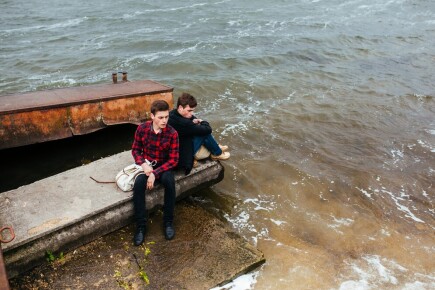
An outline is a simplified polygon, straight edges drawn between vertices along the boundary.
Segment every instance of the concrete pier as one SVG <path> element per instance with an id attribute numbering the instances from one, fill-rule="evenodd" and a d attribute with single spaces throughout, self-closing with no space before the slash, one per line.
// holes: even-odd
<path id="1" fill-rule="evenodd" d="M 14 227 L 16 237 L 13 241 L 2 246 L 6 268 L 9 279 L 45 261 L 46 251 L 57 252 L 67 252 L 104 235 L 127 225 L 132 221 L 133 208 L 131 200 L 133 192 L 124 192 L 118 189 L 115 183 L 97 183 L 89 177 L 102 181 L 112 181 L 118 171 L 127 165 L 133 163 L 133 159 L 129 150 L 91 163 L 38 181 L 14 190 L 8 191 L 0 194 L 0 224 Z M 187 177 L 180 172 L 176 174 L 176 190 L 178 199 L 218 182 L 223 178 L 223 167 L 219 162 L 207 161 L 196 168 Z M 147 207 L 151 212 L 163 203 L 163 190 L 162 186 L 157 186 L 147 197 Z"/>

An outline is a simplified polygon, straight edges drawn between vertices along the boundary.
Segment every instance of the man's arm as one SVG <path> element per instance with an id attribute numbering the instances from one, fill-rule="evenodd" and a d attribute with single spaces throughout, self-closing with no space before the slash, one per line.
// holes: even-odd
<path id="1" fill-rule="evenodd" d="M 183 131 L 185 136 L 201 136 L 208 135 L 212 133 L 212 129 L 208 122 L 206 121 L 201 120 L 201 122 L 199 123 L 195 123 L 195 121 L 191 120 L 188 121 L 190 122 L 186 122 L 183 126 Z M 195 119 L 193 120 L 197 120 L 199 119 Z"/>
<path id="2" fill-rule="evenodd" d="M 212 133 L 212 129 L 208 122 L 199 119 L 194 116 L 190 118 L 185 118 L 177 113 L 171 113 L 169 119 L 169 124 L 176 129 L 178 133 L 180 138 L 184 137 L 201 136 L 207 135 Z M 196 123 L 197 121 L 192 120 L 200 120 L 200 123 Z"/>
<path id="3" fill-rule="evenodd" d="M 145 161 L 144 157 L 143 156 L 143 151 L 144 145 L 142 140 L 144 133 L 144 132 L 140 125 L 139 125 L 137 129 L 136 130 L 132 147 L 132 154 L 136 164 L 138 165 L 142 165 Z"/>

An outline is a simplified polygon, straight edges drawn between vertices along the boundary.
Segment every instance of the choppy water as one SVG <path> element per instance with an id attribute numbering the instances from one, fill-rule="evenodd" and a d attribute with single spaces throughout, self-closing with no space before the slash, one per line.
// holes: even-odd
<path id="1" fill-rule="evenodd" d="M 186 90 L 200 99 L 199 116 L 212 122 L 218 140 L 231 146 L 232 158 L 225 163 L 227 177 L 202 199 L 226 217 L 240 233 L 265 253 L 267 262 L 255 276 L 254 289 L 435 289 L 435 189 L 435 2 L 431 0 L 333 0 L 329 1 L 285 0 L 163 1 L 70 1 L 0 0 L 0 94 L 109 82 L 111 71 L 127 70 L 131 79 L 153 79 L 174 87 L 176 96 Z"/>

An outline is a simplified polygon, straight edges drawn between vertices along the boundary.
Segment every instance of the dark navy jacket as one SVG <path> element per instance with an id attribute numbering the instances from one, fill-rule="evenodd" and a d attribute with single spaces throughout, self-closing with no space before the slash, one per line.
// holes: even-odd
<path id="1" fill-rule="evenodd" d="M 179 114 L 177 110 L 173 109 L 169 114 L 169 119 L 168 123 L 178 132 L 179 140 L 179 157 L 178 168 L 183 168 L 185 171 L 185 175 L 189 174 L 192 169 L 193 165 L 193 136 L 202 136 L 207 135 L 212 133 L 212 129 L 207 121 L 203 121 L 199 124 L 194 124 L 192 120 L 196 118 L 194 115 L 190 118 L 185 118 Z"/>

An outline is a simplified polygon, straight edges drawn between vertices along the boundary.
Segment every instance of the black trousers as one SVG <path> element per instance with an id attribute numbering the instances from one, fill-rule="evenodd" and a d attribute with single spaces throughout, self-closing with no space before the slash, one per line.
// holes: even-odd
<path id="1" fill-rule="evenodd" d="M 133 189 L 133 197 L 134 211 L 135 219 L 137 226 L 145 226 L 147 221 L 146 202 L 145 194 L 146 190 L 146 185 L 148 177 L 143 173 L 136 178 Z M 156 180 L 154 186 L 160 183 L 164 186 L 164 223 L 169 222 L 173 222 L 174 217 L 175 201 L 176 197 L 174 173 L 171 171 L 166 171 L 160 176 L 159 180 Z"/>

